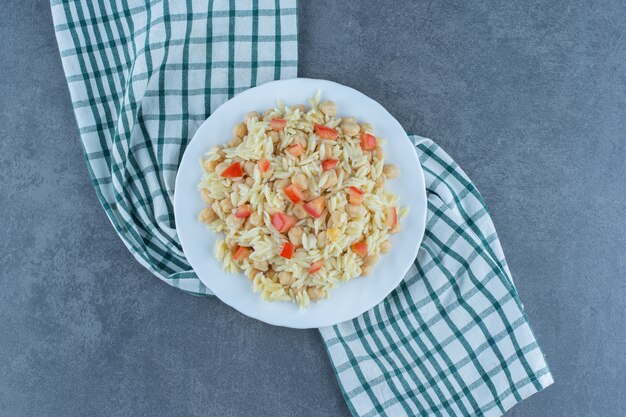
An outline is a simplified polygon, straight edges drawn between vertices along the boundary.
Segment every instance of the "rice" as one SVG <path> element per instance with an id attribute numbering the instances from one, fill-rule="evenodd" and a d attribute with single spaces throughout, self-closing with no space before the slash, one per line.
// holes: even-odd
<path id="1" fill-rule="evenodd" d="M 229 273 L 243 272 L 252 282 L 252 289 L 267 301 L 292 301 L 304 308 L 314 301 L 324 298 L 338 282 L 345 282 L 369 272 L 381 253 L 381 244 L 388 250 L 389 234 L 400 230 L 396 219 L 407 214 L 407 208 L 398 208 L 398 197 L 384 188 L 386 167 L 380 145 L 384 141 L 378 137 L 373 144 L 365 145 L 369 131 L 348 136 L 355 127 L 353 121 L 334 117 L 334 104 L 320 103 L 320 93 L 310 100 L 311 107 L 305 111 L 299 106 L 287 107 L 282 102 L 262 115 L 249 114 L 246 118 L 244 137 L 235 137 L 229 144 L 212 148 L 200 162 L 204 172 L 198 187 L 207 205 L 198 217 L 215 232 L 224 234 L 213 249 L 215 256 Z M 322 161 L 337 160 L 335 168 L 323 169 Z M 295 187 L 299 194 L 294 197 L 287 194 L 286 186 Z M 269 169 L 264 171 L 260 162 L 263 158 L 269 162 Z M 313 204 L 321 199 L 322 205 Z"/>

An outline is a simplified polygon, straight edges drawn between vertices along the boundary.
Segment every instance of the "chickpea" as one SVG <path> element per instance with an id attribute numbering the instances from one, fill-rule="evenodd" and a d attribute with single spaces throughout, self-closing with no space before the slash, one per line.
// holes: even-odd
<path id="1" fill-rule="evenodd" d="M 401 223 L 396 223 L 391 230 L 390 233 L 394 234 L 399 233 L 401 229 L 400 224 Z"/>
<path id="2" fill-rule="evenodd" d="M 384 153 L 382 148 L 378 146 L 372 152 L 374 157 L 379 160 L 382 160 L 384 156 Z"/>
<path id="3" fill-rule="evenodd" d="M 255 118 L 258 120 L 262 119 L 261 118 L 260 114 L 258 112 L 252 111 L 254 112 L 250 112 L 244 117 L 244 121 L 247 125 L 248 124 L 253 120 L 251 119 Z"/>
<path id="4" fill-rule="evenodd" d="M 302 205 L 296 205 L 293 209 L 293 214 L 299 219 L 303 219 L 307 217 L 309 215 L 308 214 Z"/>
<path id="5" fill-rule="evenodd" d="M 271 130 L 273 131 L 268 132 L 267 134 L 274 144 L 276 144 L 280 139 L 278 132 Z"/>
<path id="6" fill-rule="evenodd" d="M 253 267 L 263 272 L 265 272 L 268 270 L 269 266 L 268 262 L 263 260 L 259 261 L 254 261 L 253 263 Z"/>
<path id="7" fill-rule="evenodd" d="M 299 131 L 294 134 L 293 139 L 293 144 L 300 144 L 305 150 L 307 147 L 307 138 L 305 133 L 300 131 Z"/>
<path id="8" fill-rule="evenodd" d="M 219 175 L 227 168 L 230 166 L 230 163 L 226 161 L 222 161 L 224 162 L 219 163 L 215 168 L 216 173 Z"/>
<path id="9" fill-rule="evenodd" d="M 253 212 L 249 217 L 248 219 L 248 223 L 256 227 L 261 226 L 263 223 L 263 219 L 261 215 L 257 212 Z"/>
<path id="10" fill-rule="evenodd" d="M 367 214 L 367 209 L 362 205 L 356 205 L 348 204 L 345 209 L 349 217 L 353 219 L 361 218 Z"/>
<path id="11" fill-rule="evenodd" d="M 361 268 L 361 273 L 363 276 L 368 275 L 371 273 L 372 267 L 371 265 L 364 264 Z"/>
<path id="12" fill-rule="evenodd" d="M 245 223 L 245 219 L 238 218 L 233 215 L 229 215 L 226 220 L 226 226 L 230 228 L 236 230 L 240 229 L 244 224 Z"/>
<path id="13" fill-rule="evenodd" d="M 210 172 L 215 171 L 216 167 L 219 163 L 219 161 L 215 160 L 207 160 L 203 162 L 203 166 L 206 171 Z"/>
<path id="14" fill-rule="evenodd" d="M 300 190 L 307 190 L 308 188 L 308 183 L 306 175 L 302 173 L 298 173 L 296 174 L 295 174 L 292 180 L 292 183 L 297 186 Z"/>
<path id="15" fill-rule="evenodd" d="M 356 118 L 351 116 L 347 116 L 342 118 L 342 122 L 356 122 Z"/>
<path id="16" fill-rule="evenodd" d="M 239 123 L 233 127 L 233 135 L 236 137 L 243 138 L 248 133 L 247 128 L 245 123 Z"/>
<path id="17" fill-rule="evenodd" d="M 314 301 L 317 301 L 325 297 L 325 291 L 322 289 L 315 287 L 307 287 L 306 291 L 310 299 Z"/>
<path id="18" fill-rule="evenodd" d="M 327 116 L 332 117 L 336 114 L 336 106 L 334 102 L 332 101 L 325 101 L 319 104 L 319 109 L 323 114 Z"/>
<path id="19" fill-rule="evenodd" d="M 385 174 L 381 174 L 376 180 L 375 182 L 375 186 L 380 188 L 384 186 L 386 181 L 386 177 Z"/>
<path id="20" fill-rule="evenodd" d="M 337 183 L 338 178 L 337 177 L 337 173 L 333 170 L 330 170 L 323 172 L 320 178 L 320 183 L 322 183 L 321 189 L 323 190 L 328 189 L 334 187 Z"/>
<path id="21" fill-rule="evenodd" d="M 205 203 L 207 203 L 209 206 L 213 204 L 214 200 L 210 197 L 209 192 L 207 189 L 201 189 L 200 191 L 201 197 Z"/>
<path id="22" fill-rule="evenodd" d="M 372 266 L 378 261 L 379 257 L 378 255 L 370 255 L 365 258 L 365 264 L 369 266 Z"/>
<path id="23" fill-rule="evenodd" d="M 341 128 L 344 135 L 352 137 L 352 136 L 356 136 L 360 131 L 360 129 L 359 125 L 354 122 L 345 122 L 345 121 L 341 123 Z"/>
<path id="24" fill-rule="evenodd" d="M 391 250 L 392 246 L 392 244 L 390 241 L 386 240 L 387 241 L 382 242 L 380 246 L 380 249 L 382 253 L 387 253 Z"/>
<path id="25" fill-rule="evenodd" d="M 373 127 L 370 123 L 364 122 L 363 123 L 359 123 L 359 125 L 361 132 L 369 132 L 373 131 Z"/>
<path id="26" fill-rule="evenodd" d="M 234 137 L 228 142 L 228 146 L 233 147 L 235 147 L 239 145 L 243 142 L 243 139 L 240 137 Z"/>
<path id="27" fill-rule="evenodd" d="M 289 179 L 279 179 L 274 182 L 274 190 L 276 191 L 281 190 L 290 185 L 291 184 L 291 180 Z"/>
<path id="28" fill-rule="evenodd" d="M 291 243 L 296 246 L 300 246 L 302 243 L 302 239 L 303 231 L 302 227 L 296 226 L 291 228 L 288 232 L 288 236 Z"/>
<path id="29" fill-rule="evenodd" d="M 295 282 L 295 278 L 294 278 L 292 273 L 284 271 L 281 271 L 278 275 L 278 279 L 281 285 L 287 286 L 292 284 Z"/>
<path id="30" fill-rule="evenodd" d="M 231 200 L 228 198 L 224 198 L 226 199 L 221 200 L 220 205 L 224 213 L 229 213 L 232 211 L 233 207 Z"/>
<path id="31" fill-rule="evenodd" d="M 243 166 L 244 170 L 249 177 L 253 177 L 254 174 L 255 164 L 253 161 L 247 161 Z"/>
<path id="32" fill-rule="evenodd" d="M 247 278 L 251 281 L 253 281 L 256 276 L 260 271 L 254 268 L 252 268 L 246 272 L 246 274 Z"/>
<path id="33" fill-rule="evenodd" d="M 204 207 L 200 212 L 198 218 L 201 222 L 208 224 L 215 220 L 217 216 L 214 210 L 210 207 Z"/>
<path id="34" fill-rule="evenodd" d="M 398 177 L 400 173 L 399 169 L 396 165 L 392 164 L 388 164 L 383 167 L 383 172 L 386 176 L 389 179 L 393 179 Z"/>
<path id="35" fill-rule="evenodd" d="M 322 250 L 327 243 L 327 234 L 324 230 L 317 235 L 317 248 Z"/>

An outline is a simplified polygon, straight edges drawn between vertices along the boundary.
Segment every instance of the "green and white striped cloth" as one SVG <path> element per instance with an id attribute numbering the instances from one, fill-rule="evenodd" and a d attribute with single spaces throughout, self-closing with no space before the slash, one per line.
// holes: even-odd
<path id="1" fill-rule="evenodd" d="M 205 1 L 165 1 L 83 0 L 71 1 L 51 0 L 55 30 L 87 162 L 96 192 L 114 228 L 139 262 L 165 282 L 194 294 L 211 294 L 189 267 L 177 238 L 172 207 L 175 176 L 184 148 L 202 122 L 222 103 L 246 88 L 275 79 L 297 76 L 297 0 Z M 413 136 L 426 177 L 429 213 L 425 237 L 414 265 L 401 284 L 383 303 L 355 320 L 320 330 L 349 408 L 355 416 L 499 416 L 516 403 L 554 382 L 527 320 L 509 272 L 493 225 L 477 189 L 448 155 L 430 140 Z"/>

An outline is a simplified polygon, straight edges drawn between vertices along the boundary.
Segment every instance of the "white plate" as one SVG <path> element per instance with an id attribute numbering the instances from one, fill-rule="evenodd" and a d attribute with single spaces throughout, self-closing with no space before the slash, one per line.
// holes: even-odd
<path id="1" fill-rule="evenodd" d="M 202 282 L 224 302 L 246 315 L 270 324 L 295 328 L 311 328 L 329 326 L 355 318 L 379 303 L 399 284 L 415 258 L 424 233 L 426 216 L 426 197 L 423 173 L 415 149 L 400 124 L 380 104 L 356 90 L 330 81 L 298 78 L 271 82 L 242 92 L 218 108 L 200 127 L 185 151 L 176 179 L 174 202 L 175 218 L 178 234 L 186 257 Z M 308 309 L 300 309 L 296 303 L 263 301 L 258 294 L 252 292 L 251 282 L 242 274 L 235 275 L 224 272 L 220 262 L 213 256 L 213 247 L 218 235 L 207 228 L 196 219 L 204 205 L 197 188 L 203 173 L 198 161 L 213 145 L 230 141 L 233 126 L 251 111 L 263 111 L 276 106 L 277 99 L 281 99 L 286 105 L 305 104 L 319 89 L 323 98 L 336 102 L 339 116 L 355 116 L 357 120 L 370 122 L 374 127 L 374 134 L 387 140 L 384 147 L 387 161 L 395 163 L 401 170 L 400 178 L 387 181 L 387 186 L 400 197 L 400 205 L 410 207 L 409 214 L 401 220 L 401 232 L 391 237 L 393 247 L 390 253 L 383 255 L 369 276 L 356 278 L 347 283 L 340 283 L 330 293 L 330 298 L 311 304 Z"/>

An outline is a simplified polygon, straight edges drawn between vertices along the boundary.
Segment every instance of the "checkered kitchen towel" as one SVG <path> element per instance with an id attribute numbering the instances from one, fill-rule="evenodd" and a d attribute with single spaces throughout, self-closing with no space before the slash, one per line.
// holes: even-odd
<path id="1" fill-rule="evenodd" d="M 175 173 L 187 143 L 207 116 L 228 98 L 250 87 L 271 80 L 297 76 L 297 0 L 193 1 L 51 0 L 55 30 L 89 170 L 99 199 L 117 232 L 139 262 L 167 283 L 195 294 L 210 294 L 189 267 L 177 238 L 172 207 Z M 400 286 L 382 303 L 356 320 L 321 330 L 346 401 L 355 416 L 499 416 L 516 403 L 552 383 L 552 377 L 526 319 L 492 223 L 478 191 L 451 158 L 430 140 L 414 137 L 427 182 L 429 214 L 425 237 L 414 265 Z"/>

